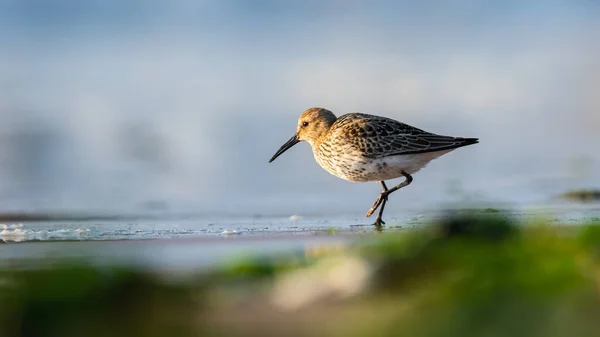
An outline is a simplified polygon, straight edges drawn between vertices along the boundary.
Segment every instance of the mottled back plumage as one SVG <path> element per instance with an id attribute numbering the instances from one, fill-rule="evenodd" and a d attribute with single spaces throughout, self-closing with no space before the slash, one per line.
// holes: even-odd
<path id="1" fill-rule="evenodd" d="M 477 139 L 444 136 L 431 133 L 389 118 L 359 113 L 351 113 L 339 117 L 319 143 L 326 142 L 350 142 L 356 150 L 360 151 L 364 157 L 373 158 L 379 158 L 396 155 L 403 155 L 448 150 L 475 143 Z"/>

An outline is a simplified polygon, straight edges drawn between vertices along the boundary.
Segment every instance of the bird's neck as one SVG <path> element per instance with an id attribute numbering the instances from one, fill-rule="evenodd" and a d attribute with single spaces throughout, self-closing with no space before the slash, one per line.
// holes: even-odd
<path id="1" fill-rule="evenodd" d="M 313 139 L 311 143 L 311 146 L 319 146 L 317 145 L 326 138 L 332 126 L 335 123 L 336 119 L 332 114 L 332 118 L 325 118 L 319 121 L 319 129 L 318 127 L 319 132 Z"/>

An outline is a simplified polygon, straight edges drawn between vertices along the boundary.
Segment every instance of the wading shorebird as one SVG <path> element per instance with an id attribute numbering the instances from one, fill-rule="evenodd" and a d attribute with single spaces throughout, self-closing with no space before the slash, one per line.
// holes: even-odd
<path id="1" fill-rule="evenodd" d="M 322 168 L 333 175 L 352 182 L 380 182 L 383 189 L 365 216 L 369 217 L 381 206 L 374 224 L 378 229 L 385 223 L 381 218 L 390 194 L 410 184 L 413 180 L 412 175 L 424 167 L 432 160 L 457 148 L 478 143 L 478 139 L 444 136 L 431 133 L 389 118 L 359 113 L 350 113 L 337 117 L 327 109 L 315 107 L 304 111 L 299 118 L 295 135 L 282 146 L 269 161 L 270 163 L 283 153 L 299 142 L 306 141 L 311 145 L 315 159 Z M 405 176 L 405 181 L 398 185 L 388 189 L 384 181 L 401 177 Z"/>

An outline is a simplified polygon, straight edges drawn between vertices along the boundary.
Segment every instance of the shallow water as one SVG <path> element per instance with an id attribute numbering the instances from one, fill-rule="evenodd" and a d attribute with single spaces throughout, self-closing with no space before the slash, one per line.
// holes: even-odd
<path id="1" fill-rule="evenodd" d="M 312 245 L 352 242 L 361 234 L 374 232 L 373 227 L 356 225 L 368 223 L 363 216 L 302 217 L 295 215 L 288 217 L 252 217 L 225 218 L 194 216 L 179 217 L 167 216 L 148 219 L 64 221 L 28 221 L 1 225 L 0 243 L 7 243 L 0 246 L 0 266 L 10 266 L 15 262 L 42 263 L 42 258 L 81 258 L 98 263 L 109 263 L 132 264 L 146 268 L 171 271 L 184 271 L 219 264 L 229 259 L 250 254 L 265 254 L 278 251 L 302 250 Z M 575 225 L 600 221 L 600 205 L 547 205 L 523 207 L 500 214 L 518 220 L 544 219 L 552 224 Z M 447 212 L 442 211 L 418 210 L 387 218 L 387 231 L 393 231 L 417 228 L 444 216 Z M 492 209 L 478 209 L 470 212 L 497 212 Z"/>
<path id="2" fill-rule="evenodd" d="M 232 217 L 182 216 L 165 215 L 152 217 L 104 219 L 69 220 L 27 221 L 0 224 L 0 241 L 7 242 L 77 241 L 167 239 L 225 236 L 275 236 L 285 234 L 299 234 L 326 231 L 369 231 L 373 228 L 367 225 L 374 219 L 361 216 L 323 216 L 305 217 L 297 215 L 286 217 Z M 540 218 L 562 224 L 577 224 L 592 220 L 600 219 L 600 205 L 596 204 L 582 205 L 555 205 L 527 206 L 507 211 L 498 210 L 503 214 L 518 221 Z M 386 217 L 387 228 L 392 229 L 417 227 L 446 215 L 448 211 L 432 210 L 415 210 L 404 212 L 400 215 Z M 484 209 L 468 210 L 480 213 L 499 211 L 495 209 Z"/>

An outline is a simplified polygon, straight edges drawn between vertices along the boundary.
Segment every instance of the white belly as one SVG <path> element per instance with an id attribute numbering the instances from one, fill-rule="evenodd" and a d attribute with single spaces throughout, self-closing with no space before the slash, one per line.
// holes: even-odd
<path id="1" fill-rule="evenodd" d="M 419 154 L 399 155 L 376 159 L 367 159 L 357 160 L 351 163 L 347 163 L 349 168 L 336 167 L 336 168 L 324 168 L 331 173 L 345 180 L 357 182 L 380 181 L 394 179 L 403 176 L 402 171 L 412 175 L 427 165 L 431 161 L 436 158 L 454 150 L 455 149 L 439 151 Z"/>

